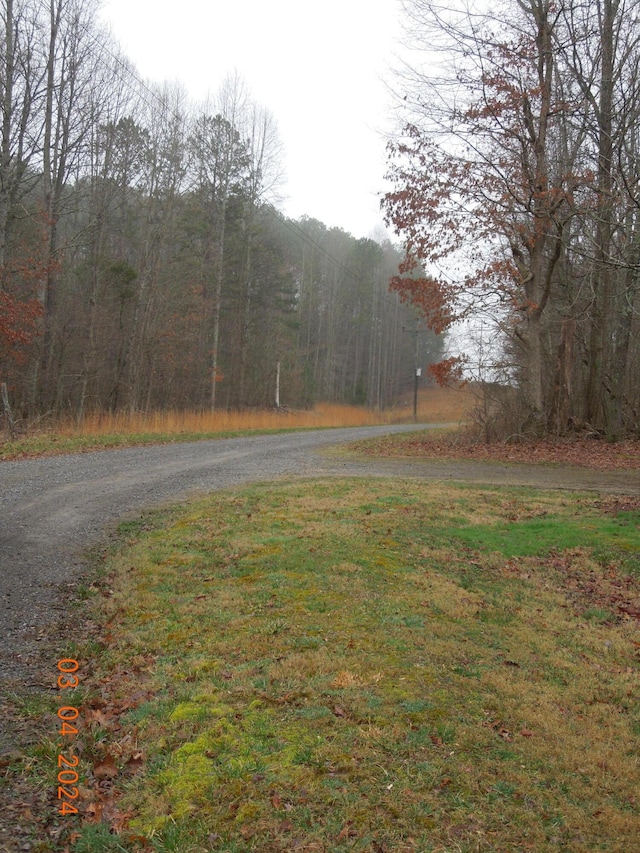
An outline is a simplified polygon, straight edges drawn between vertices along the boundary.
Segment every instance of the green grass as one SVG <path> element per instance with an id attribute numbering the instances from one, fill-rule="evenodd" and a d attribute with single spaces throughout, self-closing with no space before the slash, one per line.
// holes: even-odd
<path id="1" fill-rule="evenodd" d="M 508 557 L 546 555 L 553 551 L 586 548 L 599 560 L 618 559 L 626 569 L 640 575 L 640 510 L 623 511 L 608 515 L 582 508 L 577 512 L 563 507 L 567 498 L 560 499 L 560 510 L 549 511 L 545 504 L 519 499 L 505 500 L 503 491 L 498 489 L 486 489 L 480 498 L 474 496 L 470 501 L 460 498 L 453 531 L 450 525 L 431 527 L 430 536 L 445 542 L 458 542 L 467 547 L 487 552 L 496 551 Z M 485 514 L 485 507 L 494 515 L 488 523 Z"/>
<path id="2" fill-rule="evenodd" d="M 607 516 L 593 498 L 566 494 L 381 480 L 273 483 L 221 494 L 121 529 L 127 543 L 107 560 L 107 594 L 95 600 L 94 619 L 102 625 L 103 652 L 83 662 L 97 696 L 86 707 L 99 709 L 104 727 L 92 724 L 81 738 L 86 776 L 83 809 L 102 795 L 94 770 L 107 755 L 117 764 L 116 795 L 101 824 L 83 826 L 72 850 L 237 851 L 372 851 L 437 853 L 525 851 L 586 853 L 633 850 L 640 821 L 638 794 L 637 614 L 640 601 L 638 513 Z M 120 831 L 114 836 L 103 831 L 108 821 Z"/>
<path id="3" fill-rule="evenodd" d="M 511 522 L 478 528 L 470 525 L 457 531 L 454 537 L 470 546 L 487 550 L 496 550 L 508 556 L 525 556 L 548 552 L 552 550 L 585 547 L 600 553 L 618 549 L 629 555 L 628 562 L 637 570 L 640 565 L 640 512 L 629 512 L 612 519 L 594 519 L 570 521 L 559 518 L 552 518 L 521 522 Z"/>

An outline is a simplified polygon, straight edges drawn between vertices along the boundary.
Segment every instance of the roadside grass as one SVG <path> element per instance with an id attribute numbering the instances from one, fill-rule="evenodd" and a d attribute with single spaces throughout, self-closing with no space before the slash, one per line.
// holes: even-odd
<path id="1" fill-rule="evenodd" d="M 122 545 L 107 557 L 102 590 L 89 601 L 102 646 L 78 650 L 87 697 L 76 747 L 82 757 L 81 820 L 69 844 L 75 853 L 143 849 L 166 853 L 324 851 L 454 853 L 523 851 L 587 853 L 636 850 L 640 820 L 639 780 L 638 623 L 640 616 L 640 512 L 615 510 L 589 495 L 390 480 L 331 480 L 259 485 L 213 496 L 121 527 Z"/>
<path id="2" fill-rule="evenodd" d="M 381 412 L 363 407 L 332 404 L 321 404 L 310 410 L 295 410 L 281 409 L 233 411 L 184 411 L 97 413 L 87 415 L 80 424 L 69 418 L 63 418 L 50 427 L 27 429 L 23 435 L 14 440 L 0 440 L 0 460 L 96 450 L 138 445 L 200 440 L 258 433 L 303 429 L 360 426 L 408 422 L 414 417 L 407 404 Z M 421 391 L 419 398 L 418 419 L 423 423 L 459 422 L 473 403 L 469 392 L 452 389 L 428 388 Z"/>

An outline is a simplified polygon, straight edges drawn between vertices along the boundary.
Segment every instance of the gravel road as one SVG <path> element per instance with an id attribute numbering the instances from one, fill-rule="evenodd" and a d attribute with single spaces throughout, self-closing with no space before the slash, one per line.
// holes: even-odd
<path id="1" fill-rule="evenodd" d="M 462 461 L 370 460 L 320 454 L 323 448 L 376 435 L 425 427 L 405 425 L 312 431 L 98 452 L 85 454 L 0 463 L 0 681 L 28 679 L 29 647 L 45 626 L 66 618 L 65 584 L 77 577 L 83 567 L 83 551 L 103 538 L 112 523 L 150 507 L 227 487 L 286 476 L 365 475 L 421 476 L 441 480 L 463 479 L 482 482 L 632 493 L 640 493 L 640 472 L 602 472 L 547 466 L 530 466 Z"/>
<path id="2" fill-rule="evenodd" d="M 87 548 L 104 540 L 115 523 L 123 518 L 140 516 L 146 509 L 227 487 L 294 476 L 388 476 L 476 482 L 632 494 L 640 494 L 640 471 L 602 472 L 558 466 L 505 464 L 465 460 L 365 459 L 347 454 L 323 453 L 327 448 L 367 437 L 425 427 L 407 426 L 325 430 L 120 450 L 0 463 L 0 698 L 8 697 L 7 704 L 0 702 L 0 758 L 19 755 L 25 744 L 39 742 L 51 729 L 14 711 L 24 697 L 33 697 L 55 688 L 55 662 L 83 618 L 69 609 L 69 598 L 75 598 L 74 585 L 85 569 Z M 31 840 L 54 836 L 60 829 L 51 824 L 52 806 L 47 792 L 35 790 L 28 778 L 12 771 L 14 797 L 6 813 L 0 810 L 0 853 L 14 853 L 32 849 Z"/>
<path id="3" fill-rule="evenodd" d="M 99 541 L 113 523 L 149 507 L 240 484 L 292 475 L 317 475 L 328 467 L 339 473 L 341 464 L 327 465 L 316 452 L 321 448 L 374 435 L 416 428 L 412 426 L 383 427 L 312 431 L 127 449 L 0 463 L 0 681 L 30 679 L 28 647 L 47 624 L 64 619 L 67 608 L 63 587 L 81 572 L 85 549 Z"/>

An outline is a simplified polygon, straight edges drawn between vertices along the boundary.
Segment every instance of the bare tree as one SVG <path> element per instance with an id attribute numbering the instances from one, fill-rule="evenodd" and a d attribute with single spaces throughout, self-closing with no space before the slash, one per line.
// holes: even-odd
<path id="1" fill-rule="evenodd" d="M 612 372 L 612 363 L 628 378 L 633 279 L 627 241 L 618 235 L 636 232 L 629 205 L 633 171 L 627 174 L 638 99 L 638 35 L 635 23 L 636 0 L 600 0 L 595 4 L 559 4 L 546 0 L 518 0 L 478 12 L 473 5 L 460 2 L 446 10 L 429 0 L 406 0 L 411 36 L 435 53 L 434 71 L 405 67 L 402 81 L 411 113 L 406 139 L 391 145 L 391 173 L 397 187 L 385 200 L 388 219 L 406 239 L 407 257 L 395 287 L 422 308 L 434 328 L 445 327 L 460 317 L 484 310 L 498 320 L 509 339 L 506 351 L 526 405 L 519 428 L 563 430 L 580 421 L 580 413 L 594 427 L 609 430 L 614 421 L 621 422 L 622 387 Z M 425 263 L 426 274 L 416 274 Z"/>

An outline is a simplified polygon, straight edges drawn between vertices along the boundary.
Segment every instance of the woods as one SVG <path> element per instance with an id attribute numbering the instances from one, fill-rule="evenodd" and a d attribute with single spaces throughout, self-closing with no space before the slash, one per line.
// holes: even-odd
<path id="1" fill-rule="evenodd" d="M 460 374 L 464 359 L 445 358 L 443 337 L 465 319 L 483 331 L 483 368 L 474 372 L 488 390 L 483 415 L 487 438 L 587 432 L 614 437 L 638 433 L 640 412 L 640 37 L 638 0 L 506 0 L 488 9 L 461 0 L 445 9 L 429 0 L 405 0 L 404 9 L 411 61 L 395 80 L 405 130 L 389 146 L 390 189 L 382 203 L 388 223 L 403 242 L 404 254 L 387 239 L 358 239 L 309 217 L 294 222 L 279 212 L 285 163 L 275 116 L 254 101 L 239 75 L 230 75 L 206 103 L 194 104 L 178 84 L 146 84 L 98 21 L 95 0 L 5 0 L 0 23 L 0 376 L 18 420 L 67 414 L 81 421 L 88 411 L 145 411 L 168 408 L 233 409 L 251 406 L 311 406 L 322 399 L 385 408 L 413 386 L 414 364 L 433 365 L 440 380 Z M 430 327 L 414 353 L 416 309 Z"/>
<path id="2" fill-rule="evenodd" d="M 388 280 L 397 271 L 400 255 L 388 240 L 360 239 L 310 218 L 292 222 L 278 211 L 284 161 L 275 117 L 253 100 L 239 75 L 230 75 L 206 104 L 193 104 L 179 85 L 144 83 L 98 20 L 95 0 L 8 0 L 2 5 L 0 44 L 0 102 L 3 118 L 0 157 L 0 380 L 6 384 L 14 414 L 23 419 L 66 413 L 80 421 L 87 412 L 176 408 L 212 409 L 275 405 L 277 376 L 282 405 L 309 406 L 319 400 L 359 403 L 382 409 L 413 385 L 414 343 L 402 328 L 415 326 L 415 312 L 388 291 Z M 421 365 L 438 360 L 443 343 L 433 333 L 421 335 Z"/>
<path id="3" fill-rule="evenodd" d="M 640 36 L 637 0 L 598 0 L 594 2 L 530 0 L 492 4 L 490 10 L 460 1 L 447 9 L 427 0 L 408 0 L 404 3 L 408 38 L 420 58 L 404 69 L 398 85 L 406 120 L 404 136 L 390 146 L 390 176 L 394 185 L 383 201 L 388 221 L 406 242 L 407 252 L 394 288 L 422 309 L 434 330 L 450 327 L 457 319 L 482 316 L 489 319 L 496 333 L 488 384 L 502 388 L 495 426 L 503 434 L 531 435 L 584 429 L 611 437 L 638 432 L 640 412 L 639 180 Z"/>

